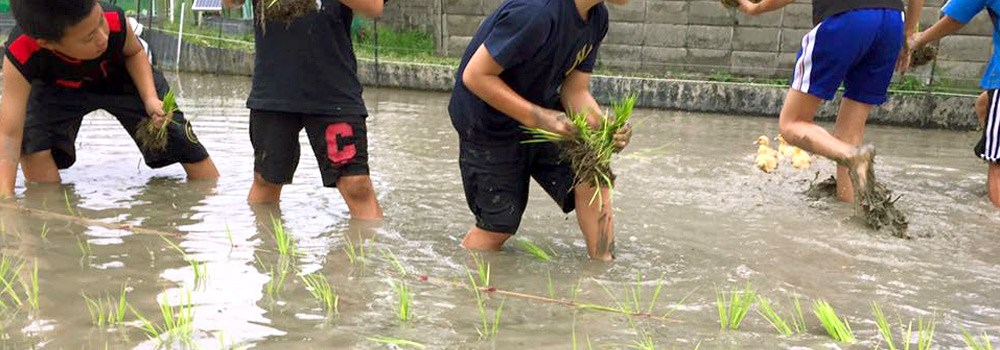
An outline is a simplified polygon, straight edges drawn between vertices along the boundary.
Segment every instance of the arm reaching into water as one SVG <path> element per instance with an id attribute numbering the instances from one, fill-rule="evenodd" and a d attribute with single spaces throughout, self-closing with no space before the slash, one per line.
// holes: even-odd
<path id="1" fill-rule="evenodd" d="M 20 157 L 27 103 L 31 90 L 31 86 L 22 73 L 5 56 L 3 66 L 3 95 L 0 101 L 0 198 L 10 198 L 14 196 L 14 187 Z"/>
<path id="2" fill-rule="evenodd" d="M 749 15 L 757 15 L 772 11 L 778 10 L 795 1 L 796 0 L 764 0 L 756 4 L 748 0 L 737 0 L 739 3 L 739 10 Z"/>

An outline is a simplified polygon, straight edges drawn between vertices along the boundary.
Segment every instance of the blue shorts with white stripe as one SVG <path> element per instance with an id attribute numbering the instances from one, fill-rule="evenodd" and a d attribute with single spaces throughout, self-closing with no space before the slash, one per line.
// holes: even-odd
<path id="1" fill-rule="evenodd" d="M 883 104 L 887 98 L 887 92 L 898 56 L 904 43 L 904 17 L 901 11 L 890 9 L 860 9 L 842 13 L 825 19 L 805 36 L 794 69 L 794 78 L 790 88 L 828 100 L 832 99 L 843 82 L 845 89 L 845 97 L 860 102 L 870 104 Z"/>

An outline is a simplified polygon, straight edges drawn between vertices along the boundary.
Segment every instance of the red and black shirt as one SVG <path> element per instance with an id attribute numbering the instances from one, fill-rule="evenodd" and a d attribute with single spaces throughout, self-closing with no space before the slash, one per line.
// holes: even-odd
<path id="1" fill-rule="evenodd" d="M 125 65 L 124 47 L 127 40 L 127 21 L 122 9 L 106 3 L 100 2 L 109 28 L 108 48 L 100 57 L 90 60 L 81 60 L 72 58 L 58 52 L 42 48 L 35 39 L 28 36 L 18 27 L 13 28 L 5 45 L 5 55 L 29 82 L 34 83 L 40 82 L 47 85 L 70 89 L 101 90 L 121 90 L 123 82 L 131 81 Z"/>

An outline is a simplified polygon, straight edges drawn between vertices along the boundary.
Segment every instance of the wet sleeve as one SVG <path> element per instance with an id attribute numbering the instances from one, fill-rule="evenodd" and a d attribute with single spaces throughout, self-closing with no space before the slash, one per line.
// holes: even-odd
<path id="1" fill-rule="evenodd" d="M 497 63 L 506 70 L 522 63 L 535 56 L 545 45 L 553 24 L 544 13 L 544 9 L 536 8 L 525 4 L 513 3 L 509 8 L 501 10 L 494 25 L 484 41 L 487 50 Z"/>
<path id="2" fill-rule="evenodd" d="M 592 73 L 595 67 L 598 56 L 598 52 L 602 42 L 608 33 L 609 27 L 609 22 L 606 10 L 604 10 L 600 19 L 601 27 L 597 32 L 598 33 L 593 40 L 593 45 L 591 50 L 584 61 L 579 65 L 575 69 L 587 73 Z"/>
<path id="3" fill-rule="evenodd" d="M 977 14 L 985 8 L 986 4 L 986 0 L 950 0 L 942 10 L 944 14 L 961 23 L 969 23 L 975 16 Z"/>

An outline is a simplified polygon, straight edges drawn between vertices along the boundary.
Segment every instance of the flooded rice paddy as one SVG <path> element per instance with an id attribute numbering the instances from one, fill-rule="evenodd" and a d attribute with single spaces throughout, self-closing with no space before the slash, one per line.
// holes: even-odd
<path id="1" fill-rule="evenodd" d="M 899 322 L 935 319 L 934 349 L 964 349 L 960 327 L 1000 337 L 1000 213 L 986 200 L 986 166 L 971 155 L 978 134 L 870 126 L 867 139 L 879 146 L 879 178 L 903 196 L 898 205 L 910 215 L 910 232 L 920 238 L 906 241 L 866 229 L 850 219 L 851 207 L 828 199 L 811 200 L 802 191 L 833 173 L 833 163 L 818 160 L 811 171 L 796 171 L 786 163 L 770 176 L 753 168 L 754 138 L 776 134 L 776 120 L 638 109 L 634 143 L 614 164 L 619 177 L 616 198 L 617 260 L 612 263 L 590 262 L 573 216 L 563 215 L 538 187 L 534 187 L 519 235 L 550 251 L 553 261 L 542 261 L 510 242 L 504 252 L 483 254 L 495 292 L 472 293 L 469 275 L 482 285 L 473 256 L 458 245 L 473 220 L 465 204 L 457 163 L 458 143 L 446 112 L 448 94 L 380 89 L 367 90 L 372 176 L 387 219 L 379 226 L 350 221 L 347 208 L 335 190 L 322 188 L 314 157 L 305 146 L 294 184 L 286 187 L 280 207 L 251 207 L 244 202 L 252 179 L 253 159 L 248 134 L 248 78 L 183 75 L 174 78 L 181 104 L 224 176 L 217 182 L 187 182 L 178 166 L 153 171 L 143 166 L 138 150 L 114 119 L 101 113 L 88 116 L 80 133 L 78 164 L 62 173 L 64 186 L 18 185 L 20 204 L 43 212 L 2 211 L 2 253 L 11 268 L 6 272 L 0 313 L 2 349 L 150 349 L 154 348 L 341 349 L 414 348 L 406 344 L 386 344 L 369 339 L 381 337 L 412 341 L 431 349 L 566 349 L 581 348 L 625 348 L 649 342 L 662 349 L 886 349 L 877 331 L 870 303 L 877 302 L 889 317 L 899 346 Z M 717 291 L 744 287 L 747 282 L 792 324 L 791 298 L 801 298 L 806 327 L 801 334 L 782 336 L 752 307 L 738 330 L 720 330 Z M 828 300 L 850 324 L 859 342 L 851 344 L 832 341 L 811 311 L 813 299 Z M 326 279 L 330 283 L 329 308 L 311 294 L 305 283 Z M 103 327 L 95 325 L 84 294 L 107 316 Z M 626 317 L 600 308 L 634 308 L 654 316 Z M 48 213 L 90 218 L 108 225 L 87 225 Z M 119 322 L 119 297 L 124 283 L 127 302 Z M 124 224 L 162 232 L 135 232 L 116 228 Z M 403 293 L 412 299 L 401 318 L 400 300 Z M 288 238 L 274 235 L 277 221 Z M 160 303 L 175 314 L 164 318 Z M 37 290 L 31 283 L 37 266 Z"/>

